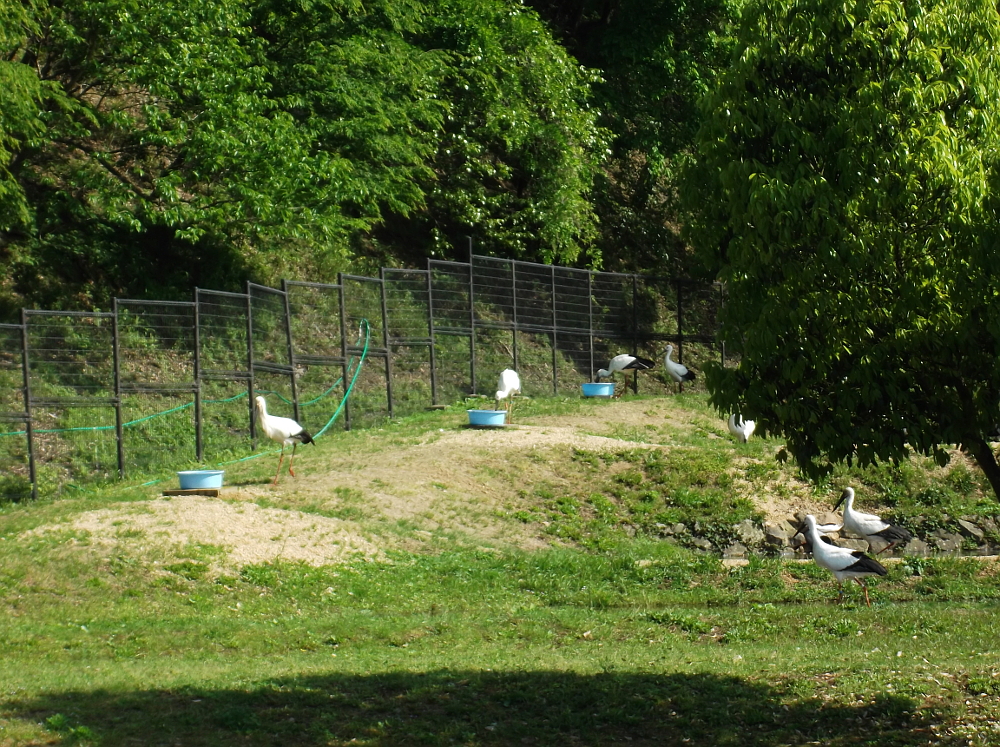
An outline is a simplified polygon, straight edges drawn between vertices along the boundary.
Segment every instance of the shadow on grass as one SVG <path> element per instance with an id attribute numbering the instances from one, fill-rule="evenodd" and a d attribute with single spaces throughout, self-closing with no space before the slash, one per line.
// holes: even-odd
<path id="1" fill-rule="evenodd" d="M 264 681 L 245 691 L 193 688 L 131 692 L 65 692 L 9 703 L 5 709 L 13 717 L 47 723 L 64 744 L 86 742 L 104 745 L 419 745 L 461 744 L 474 745 L 601 745 L 618 742 L 640 745 L 798 745 L 810 742 L 831 745 L 855 744 L 876 738 L 879 745 L 914 744 L 924 723 L 911 700 L 892 696 L 864 706 L 846 707 L 783 696 L 772 687 L 738 678 L 703 674 L 673 675 L 605 673 L 593 676 L 554 672 L 503 673 L 444 670 L 424 673 L 395 673 L 372 675 L 329 675 Z"/>

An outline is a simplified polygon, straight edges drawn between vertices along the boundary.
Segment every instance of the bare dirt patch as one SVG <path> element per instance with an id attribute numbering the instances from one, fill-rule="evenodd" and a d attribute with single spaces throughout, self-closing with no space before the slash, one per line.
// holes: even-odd
<path id="1" fill-rule="evenodd" d="M 189 544 L 218 546 L 226 550 L 220 564 L 235 567 L 278 560 L 299 561 L 316 566 L 340 563 L 360 557 L 377 558 L 380 553 L 379 548 L 348 522 L 282 509 L 263 508 L 252 503 L 235 503 L 196 495 L 127 504 L 119 507 L 85 512 L 68 524 L 49 525 L 33 530 L 32 534 L 69 529 L 88 532 L 94 544 L 120 545 L 125 537 L 137 552 Z"/>
<path id="2" fill-rule="evenodd" d="M 337 511 L 349 492 L 355 495 L 354 504 L 371 519 L 385 523 L 405 522 L 421 531 L 448 535 L 449 543 L 503 546 L 534 550 L 549 545 L 550 540 L 537 534 L 537 528 L 506 520 L 501 514 L 517 499 L 518 491 L 543 480 L 558 482 L 558 464 L 573 448 L 595 451 L 629 448 L 660 448 L 649 444 L 588 434 L 578 427 L 553 422 L 545 425 L 517 425 L 499 430 L 459 428 L 430 432 L 423 442 L 372 455 L 356 454 L 348 459 L 335 459 L 329 471 L 306 475 L 304 466 L 294 484 L 294 493 L 286 493 L 281 500 L 291 505 L 308 505 L 325 512 Z M 269 498 L 286 489 L 284 481 L 277 489 L 266 484 L 244 487 L 245 495 Z"/>
<path id="3" fill-rule="evenodd" d="M 690 427 L 694 424 L 700 426 L 713 426 L 715 422 L 696 412 L 689 412 L 671 405 L 671 398 L 667 397 L 659 400 L 620 400 L 611 407 L 595 408 L 590 414 L 559 415 L 536 418 L 536 422 L 548 425 L 568 427 L 591 433 L 606 431 L 613 428 L 634 427 L 643 427 L 651 424 L 666 425 L 679 429 Z M 722 431 L 725 427 L 721 420 L 717 421 Z"/>

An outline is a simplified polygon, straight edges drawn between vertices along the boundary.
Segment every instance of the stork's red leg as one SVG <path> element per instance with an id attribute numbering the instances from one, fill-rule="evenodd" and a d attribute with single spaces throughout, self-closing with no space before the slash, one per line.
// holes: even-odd
<path id="1" fill-rule="evenodd" d="M 859 578 L 853 579 L 861 586 L 864 592 L 865 597 L 867 606 L 871 607 L 868 591 L 867 587 L 863 580 Z"/>
<path id="2" fill-rule="evenodd" d="M 298 443 L 293 443 L 293 450 L 290 459 L 289 474 L 293 477 L 295 477 L 295 474 L 293 470 L 293 466 L 295 451 Z"/>
<path id="3" fill-rule="evenodd" d="M 280 454 L 278 467 L 272 484 L 276 486 L 278 483 L 278 479 L 283 459 L 283 445 L 282 445 Z"/>

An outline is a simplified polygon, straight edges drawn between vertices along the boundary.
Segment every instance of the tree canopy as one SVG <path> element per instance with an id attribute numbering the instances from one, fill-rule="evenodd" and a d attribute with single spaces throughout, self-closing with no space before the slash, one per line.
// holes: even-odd
<path id="1" fill-rule="evenodd" d="M 197 284 L 223 288 L 291 273 L 324 275 L 369 255 L 421 256 L 465 244 L 466 234 L 503 255 L 575 261 L 588 246 L 597 221 L 588 197 L 604 148 L 604 137 L 588 104 L 590 72 L 581 68 L 553 38 L 536 14 L 509 0 L 325 0 L 286 2 L 267 0 L 40 0 L 0 0 L 0 105 L 0 262 L 6 269 L 2 291 L 9 301 L 83 307 L 106 304 L 111 295 L 161 296 Z"/>
<path id="2" fill-rule="evenodd" d="M 729 33 L 740 3 L 734 0 L 696 0 L 680 3 L 669 0 L 531 0 L 531 4 L 552 24 L 563 43 L 586 66 L 600 71 L 600 77 L 593 85 L 595 107 L 601 112 L 600 122 L 612 136 L 607 157 L 596 181 L 593 202 L 600 221 L 597 241 L 608 268 L 630 271 L 693 272 L 697 267 L 688 260 L 687 248 L 681 237 L 677 201 L 677 169 L 682 157 L 691 147 L 701 119 L 697 104 L 721 69 L 728 63 L 731 40 Z"/>
<path id="3" fill-rule="evenodd" d="M 738 411 L 758 421 L 758 429 L 786 437 L 788 450 L 809 474 L 822 475 L 836 461 L 900 460 L 913 450 L 947 460 L 941 444 L 960 443 L 976 458 L 1000 496 L 1000 470 L 984 437 L 1000 417 L 1000 325 L 996 192 L 1000 124 L 995 103 L 1000 99 L 1000 17 L 994 4 L 978 0 L 911 2 L 804 0 L 755 0 L 744 11 L 734 60 L 704 104 L 704 119 L 689 177 L 690 232 L 726 285 L 727 299 L 722 322 L 725 341 L 742 356 L 737 368 L 707 370 L 713 403 L 723 412 Z"/>

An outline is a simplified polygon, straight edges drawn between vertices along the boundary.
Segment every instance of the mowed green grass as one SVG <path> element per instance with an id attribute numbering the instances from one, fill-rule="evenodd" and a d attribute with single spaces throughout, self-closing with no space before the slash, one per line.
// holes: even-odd
<path id="1" fill-rule="evenodd" d="M 576 453 L 565 467 L 580 483 L 578 494 L 562 495 L 545 485 L 525 487 L 521 507 L 508 520 L 536 523 L 563 545 L 539 552 L 481 548 L 388 553 L 388 560 L 318 568 L 288 563 L 251 565 L 219 576 L 208 569 L 219 548 L 189 545 L 157 565 L 131 551 L 127 535 L 103 544 L 82 532 L 30 534 L 32 528 L 84 510 L 150 497 L 148 492 L 121 490 L 5 508 L 0 513 L 0 744 L 189 745 L 602 745 L 606 744 L 785 745 L 999 744 L 1000 736 L 1000 658 L 996 620 L 1000 573 L 992 561 L 941 558 L 889 564 L 890 576 L 873 583 L 871 609 L 854 586 L 839 605 L 832 577 L 813 564 L 764 559 L 730 570 L 716 558 L 657 541 L 645 532 L 649 484 L 663 484 L 670 495 L 708 496 L 662 508 L 743 512 L 719 498 L 727 486 L 704 476 L 737 458 L 743 471 L 772 475 L 772 441 L 738 446 L 697 431 L 680 434 L 658 428 L 644 433 L 649 442 L 683 446 L 690 464 L 643 460 L 626 450 L 617 462 L 625 481 L 604 475 L 611 459 Z M 456 418 L 449 412 L 421 416 L 379 431 L 341 435 L 340 447 L 366 459 L 437 432 Z M 524 405 L 524 418 L 574 412 L 592 403 L 538 402 Z M 268 479 L 266 460 L 245 463 L 245 481 Z M 942 484 L 934 500 L 950 495 L 946 476 L 922 475 L 919 483 Z M 679 400 L 676 407 L 704 416 L 704 402 Z M 966 493 L 953 499 L 981 503 L 982 495 Z M 635 536 L 620 529 L 626 519 Z"/>

